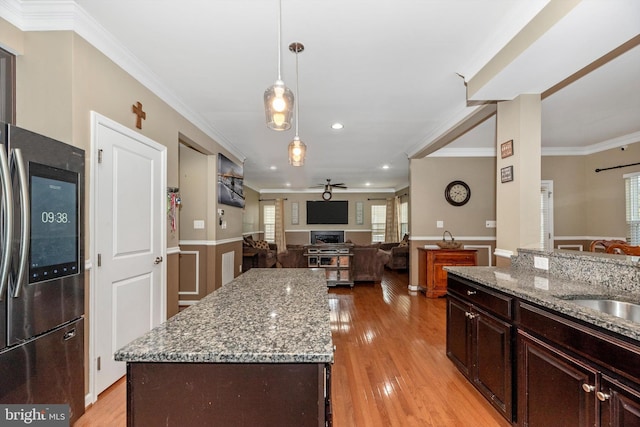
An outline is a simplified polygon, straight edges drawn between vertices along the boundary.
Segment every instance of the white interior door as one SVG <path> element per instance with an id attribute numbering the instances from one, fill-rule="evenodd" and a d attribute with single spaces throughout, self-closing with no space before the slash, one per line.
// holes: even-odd
<path id="1" fill-rule="evenodd" d="M 166 198 L 164 193 L 166 186 L 166 148 L 131 130 L 94 113 L 93 139 L 96 157 L 94 179 L 95 220 L 94 225 L 94 276 L 92 318 L 95 323 L 93 331 L 95 374 L 94 398 L 125 374 L 125 362 L 115 362 L 113 353 L 166 319 L 166 265 L 163 261 L 166 254 Z"/>
<path id="2" fill-rule="evenodd" d="M 540 248 L 543 250 L 549 251 L 554 249 L 554 232 L 553 221 L 554 217 L 553 212 L 553 181 L 547 180 L 541 180 L 541 191 L 540 195 L 541 199 L 541 225 Z"/>

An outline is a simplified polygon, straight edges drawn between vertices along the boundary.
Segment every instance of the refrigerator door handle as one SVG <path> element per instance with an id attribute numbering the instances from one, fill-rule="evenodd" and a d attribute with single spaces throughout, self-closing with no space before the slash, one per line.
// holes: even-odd
<path id="1" fill-rule="evenodd" d="M 2 191 L 2 199 L 4 219 L 4 239 L 2 249 L 2 255 L 0 261 L 0 301 L 3 301 L 5 289 L 7 285 L 11 261 L 11 249 L 13 230 L 13 201 L 9 167 L 6 153 L 4 147 L 0 147 L 0 183 Z"/>
<path id="2" fill-rule="evenodd" d="M 16 148 L 12 150 L 11 160 L 17 171 L 20 194 L 21 214 L 21 234 L 20 241 L 21 245 L 20 250 L 19 267 L 16 281 L 16 285 L 13 297 L 18 299 L 22 287 L 26 271 L 29 251 L 30 223 L 30 204 L 28 190 L 27 175 L 21 149 Z"/>

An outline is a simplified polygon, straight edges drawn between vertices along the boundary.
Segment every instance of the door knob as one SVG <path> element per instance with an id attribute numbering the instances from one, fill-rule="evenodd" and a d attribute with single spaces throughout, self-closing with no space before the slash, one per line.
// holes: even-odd
<path id="1" fill-rule="evenodd" d="M 599 390 L 596 394 L 597 399 L 603 402 L 609 399 L 610 397 L 610 395 L 602 392 L 600 391 Z"/>
<path id="2" fill-rule="evenodd" d="M 595 386 L 585 383 L 582 384 L 582 388 L 585 392 L 589 393 L 595 390 Z"/>
<path id="3" fill-rule="evenodd" d="M 161 256 L 157 257 L 156 257 L 154 261 L 154 264 L 158 264 L 162 262 L 163 261 L 163 257 Z"/>

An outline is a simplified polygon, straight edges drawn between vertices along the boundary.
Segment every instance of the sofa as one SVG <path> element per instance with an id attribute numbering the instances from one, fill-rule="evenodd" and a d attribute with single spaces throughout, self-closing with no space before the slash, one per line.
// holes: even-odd
<path id="1" fill-rule="evenodd" d="M 369 281 L 376 282 L 381 282 L 385 265 L 389 262 L 390 256 L 387 252 L 380 250 L 380 244 L 378 244 L 364 246 L 356 245 L 352 248 L 353 253 L 352 280 L 355 282 Z"/>
<path id="2" fill-rule="evenodd" d="M 255 241 L 249 236 L 244 238 L 243 247 L 243 261 L 242 265 L 243 271 L 247 271 L 252 268 L 271 268 L 275 266 L 277 261 L 277 248 L 276 244 L 266 242 L 261 240 Z"/>
<path id="3" fill-rule="evenodd" d="M 406 234 L 401 242 L 383 243 L 380 245 L 380 249 L 389 255 L 389 260 L 385 267 L 393 270 L 408 269 L 409 267 L 409 254 L 408 235 Z"/>
<path id="4" fill-rule="evenodd" d="M 300 245 L 291 245 L 287 244 L 287 251 L 277 254 L 277 260 L 280 267 L 287 268 L 307 268 L 308 266 L 307 257 L 304 256 L 305 250 L 304 246 Z"/>

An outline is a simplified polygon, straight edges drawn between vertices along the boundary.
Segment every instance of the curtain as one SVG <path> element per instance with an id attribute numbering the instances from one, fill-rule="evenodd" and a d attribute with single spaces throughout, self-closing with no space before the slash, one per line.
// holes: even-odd
<path id="1" fill-rule="evenodd" d="M 401 197 L 395 196 L 395 219 L 396 227 L 395 242 L 400 242 L 404 236 L 402 236 L 402 222 L 401 207 L 402 203 L 401 201 Z"/>
<path id="2" fill-rule="evenodd" d="M 397 242 L 400 240 L 397 238 L 398 230 L 396 216 L 395 199 L 390 197 L 386 202 L 386 209 L 385 232 L 385 242 Z"/>
<path id="3" fill-rule="evenodd" d="M 284 224 L 284 199 L 276 199 L 275 204 L 275 242 L 277 246 L 277 253 L 286 252 L 287 251 Z"/>

